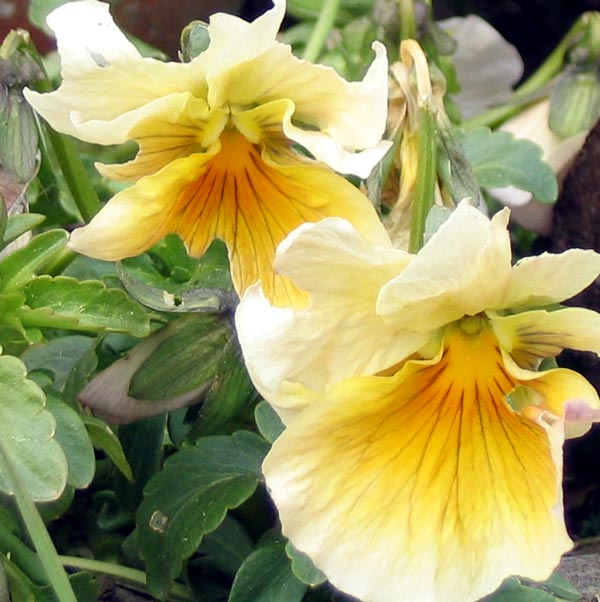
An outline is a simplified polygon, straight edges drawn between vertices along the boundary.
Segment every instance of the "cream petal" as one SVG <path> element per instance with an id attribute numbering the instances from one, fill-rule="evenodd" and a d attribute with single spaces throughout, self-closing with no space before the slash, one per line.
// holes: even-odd
<path id="1" fill-rule="evenodd" d="M 559 302 L 572 297 L 592 283 L 600 273 L 600 254 L 591 250 L 571 249 L 559 254 L 544 253 L 538 256 L 525 258 L 519 261 L 513 268 L 508 286 L 500 302 L 489 306 L 497 308 L 513 308 L 546 305 Z"/>
<path id="2" fill-rule="evenodd" d="M 165 95 L 188 91 L 201 96 L 206 88 L 199 63 L 167 63 L 150 58 L 143 58 L 115 25 L 109 13 L 109 4 L 94 0 L 66 3 L 51 13 L 47 21 L 56 34 L 61 63 L 63 82 L 57 91 L 47 94 L 26 90 L 25 94 L 28 101 L 56 130 L 79 137 L 87 141 L 103 144 L 115 144 L 126 140 L 122 128 L 132 125 L 133 117 L 111 124 L 118 116 L 140 108 Z M 92 133 L 81 133 L 79 125 L 91 120 L 110 122 Z"/>
<path id="3" fill-rule="evenodd" d="M 329 218 L 315 224 L 307 224 L 296 229 L 278 248 L 276 267 L 311 294 L 311 304 L 307 309 L 299 311 L 275 308 L 268 303 L 260 287 L 251 287 L 243 297 L 236 314 L 236 324 L 247 367 L 259 392 L 278 410 L 303 407 L 313 400 L 315 392 L 323 392 L 339 381 L 352 375 L 377 373 L 403 360 L 426 342 L 426 335 L 399 331 L 375 314 L 375 300 L 380 286 L 407 263 L 408 255 L 387 247 L 372 247 L 344 220 Z M 296 389 L 289 393 L 294 384 L 302 386 L 300 397 Z"/>
<path id="4" fill-rule="evenodd" d="M 210 79 L 209 103 L 213 106 L 229 103 L 243 108 L 281 98 L 291 99 L 295 106 L 293 117 L 284 119 L 283 128 L 286 136 L 308 149 L 317 159 L 326 163 L 339 172 L 352 173 L 366 178 L 374 166 L 384 155 L 392 143 L 380 141 L 384 131 L 387 111 L 387 60 L 384 47 L 378 43 L 374 45 L 376 57 L 362 82 L 350 83 L 341 78 L 332 68 L 308 63 L 293 56 L 289 45 L 277 44 L 251 61 L 240 63 L 230 70 Z M 303 129 L 305 124 L 318 130 Z M 244 86 L 239 85 L 240 79 L 245 82 Z"/>
<path id="5" fill-rule="evenodd" d="M 509 235 L 507 230 L 508 210 L 501 211 L 490 220 L 475 208 L 463 201 L 446 221 L 419 252 L 413 261 L 405 270 L 383 287 L 377 302 L 377 313 L 391 318 L 398 326 L 412 330 L 429 331 L 467 315 L 474 315 L 491 306 L 501 296 L 509 278 L 511 253 Z"/>
<path id="6" fill-rule="evenodd" d="M 250 23 L 236 16 L 224 13 L 217 13 L 210 16 L 208 31 L 210 38 L 210 44 L 206 51 L 201 55 L 202 59 L 207 65 L 211 77 L 216 77 L 221 73 L 253 59 L 262 54 L 274 45 L 277 33 L 285 15 L 286 5 L 285 0 L 272 0 L 273 7 Z M 237 80 L 238 87 L 240 81 L 245 81 L 245 76 Z M 221 102 L 215 104 L 211 102 L 211 106 L 220 106 Z"/>
<path id="7" fill-rule="evenodd" d="M 512 315 L 504 316 L 489 314 L 495 331 L 503 349 L 512 356 L 519 366 L 526 368 L 537 368 L 541 359 L 555 357 L 564 349 L 573 349 L 583 351 L 592 351 L 600 356 L 600 313 L 584 308 L 565 308 L 550 312 L 543 310 L 528 311 Z"/>
<path id="8" fill-rule="evenodd" d="M 456 349 L 450 346 L 433 361 L 409 362 L 393 377 L 362 377 L 346 380 L 303 410 L 276 441 L 263 466 L 267 484 L 280 515 L 284 534 L 322 570 L 336 587 L 367 602 L 472 602 L 493 591 L 507 576 L 518 574 L 538 581 L 548 577 L 564 552 L 571 547 L 561 514 L 560 475 L 561 424 L 533 421 L 512 411 L 504 401 L 504 394 L 515 384 L 503 368 L 494 337 L 475 341 L 466 364 L 463 357 L 470 345 L 468 335 Z"/>

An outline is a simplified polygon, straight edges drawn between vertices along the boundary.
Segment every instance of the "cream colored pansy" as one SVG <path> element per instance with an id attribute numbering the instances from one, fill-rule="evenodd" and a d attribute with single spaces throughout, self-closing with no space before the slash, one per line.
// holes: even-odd
<path id="1" fill-rule="evenodd" d="M 327 220 L 292 234 L 278 252 L 277 267 L 312 293 L 312 306 L 286 315 L 280 334 L 270 324 L 282 311 L 261 304 L 260 322 L 249 327 L 249 308 L 261 298 L 255 288 L 248 291 L 238 310 L 237 325 L 245 357 L 259 390 L 284 413 L 288 425 L 266 458 L 263 468 L 268 488 L 279 511 L 284 534 L 320 568 L 337 588 L 367 602 L 472 602 L 494 591 L 507 576 L 519 575 L 536 580 L 547 578 L 571 543 L 564 525 L 561 494 L 562 446 L 565 434 L 582 435 L 600 416 L 600 401 L 593 387 L 579 374 L 562 368 L 540 371 L 540 360 L 556 356 L 565 347 L 600 353 L 600 314 L 582 308 L 557 308 L 555 304 L 573 295 L 593 281 L 600 271 L 600 256 L 592 251 L 576 250 L 524 259 L 512 266 L 506 209 L 491 220 L 463 202 L 416 256 L 399 255 L 395 265 L 387 248 L 375 253 L 391 275 L 388 280 L 365 256 L 365 243 L 339 220 Z M 337 248 L 341 263 L 333 266 L 328 280 L 310 274 L 324 274 L 332 253 L 321 260 L 317 242 L 326 249 Z M 345 299 L 333 320 L 325 303 L 336 294 Z M 275 349 L 262 358 L 257 353 L 263 332 L 269 332 L 269 345 Z M 351 325 L 351 335 L 340 334 L 346 323 Z M 270 365 L 274 354 L 280 354 L 277 368 Z M 291 412 L 289 390 L 296 394 Z M 290 332 L 300 344 L 289 344 Z"/>
<path id="2" fill-rule="evenodd" d="M 375 59 L 362 82 L 349 83 L 337 75 L 333 69 L 308 63 L 293 56 L 290 47 L 274 39 L 285 12 L 285 0 L 275 0 L 273 8 L 251 23 L 221 12 L 211 17 L 208 27 L 210 43 L 206 51 L 188 63 L 166 63 L 142 56 L 113 23 L 107 3 L 86 0 L 64 4 L 49 15 L 48 24 L 56 32 L 63 80 L 59 90 L 45 95 L 26 90 L 27 101 L 56 129 L 92 143 L 115 144 L 134 139 L 140 147 L 135 159 L 122 165 L 97 165 L 106 177 L 135 183 L 112 198 L 90 224 L 72 233 L 71 248 L 99 259 L 115 260 L 141 253 L 171 231 L 180 234 L 192 255 L 201 256 L 215 237 L 224 240 L 228 247 L 234 284 L 239 293 L 260 279 L 269 298 L 282 305 L 299 299 L 298 291 L 284 278 L 273 275 L 272 262 L 277 244 L 298 225 L 331 216 L 347 218 L 367 239 L 375 242 L 383 232 L 376 213 L 363 194 L 331 169 L 365 178 L 390 145 L 381 141 L 386 119 L 387 62 L 383 45 L 374 43 Z M 315 159 L 297 151 L 301 144 Z"/>

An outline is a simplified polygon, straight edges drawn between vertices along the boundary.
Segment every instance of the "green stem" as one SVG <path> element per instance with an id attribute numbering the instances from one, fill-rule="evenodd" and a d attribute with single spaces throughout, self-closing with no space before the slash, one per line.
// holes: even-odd
<path id="1" fill-rule="evenodd" d="M 495 127 L 519 112 L 523 106 L 532 102 L 527 96 L 537 91 L 549 82 L 562 70 L 566 53 L 576 35 L 585 28 L 585 24 L 579 19 L 569 30 L 557 46 L 535 72 L 524 82 L 516 88 L 513 95 L 505 105 L 493 108 L 463 122 L 460 126 L 468 130 L 483 126 Z"/>
<path id="2" fill-rule="evenodd" d="M 8 477 L 8 481 L 14 487 L 14 498 L 22 519 L 34 545 L 48 581 L 54 590 L 59 602 L 77 602 L 67 575 L 60 562 L 55 548 L 42 519 L 33 501 L 29 495 L 1 439 L 0 440 L 0 459 Z"/>
<path id="3" fill-rule="evenodd" d="M 1 525 L 0 526 L 0 551 L 6 555 L 10 555 L 11 560 L 33 581 L 38 585 L 47 584 L 47 579 L 45 573 L 40 564 L 38 556 L 18 537 Z"/>
<path id="4" fill-rule="evenodd" d="M 80 255 L 68 248 L 64 248 L 56 254 L 49 263 L 44 266 L 44 273 L 53 276 L 60 275 L 71 263 L 75 259 Z"/>
<path id="5" fill-rule="evenodd" d="M 317 21 L 313 29 L 309 40 L 306 46 L 302 57 L 307 61 L 313 62 L 317 60 L 324 46 L 329 33 L 334 26 L 337 15 L 341 4 L 341 0 L 325 0 Z"/>
<path id="6" fill-rule="evenodd" d="M 417 155 L 417 174 L 412 211 L 409 245 L 409 252 L 414 253 L 418 252 L 423 245 L 423 237 L 427 215 L 433 203 L 436 179 L 437 147 L 435 135 L 435 119 L 432 113 L 426 108 L 420 108 L 419 113 L 418 148 Z"/>
<path id="7" fill-rule="evenodd" d="M 415 39 L 417 32 L 417 27 L 415 15 L 414 0 L 398 0 L 400 16 L 400 40 Z"/>
<path id="8" fill-rule="evenodd" d="M 144 572 L 131 568 L 106 562 L 90 559 L 71 556 L 58 556 L 64 566 L 72 567 L 84 571 L 100 574 L 108 575 L 134 585 L 146 591 L 146 575 Z M 175 602 L 195 602 L 196 599 L 182 584 L 174 583 L 170 589 L 169 599 Z"/>
<path id="9" fill-rule="evenodd" d="M 68 137 L 55 131 L 48 125 L 44 123 L 42 127 L 47 138 L 52 146 L 68 187 L 73 199 L 85 221 L 89 222 L 100 209 L 100 202 L 78 155 L 72 140 Z"/>

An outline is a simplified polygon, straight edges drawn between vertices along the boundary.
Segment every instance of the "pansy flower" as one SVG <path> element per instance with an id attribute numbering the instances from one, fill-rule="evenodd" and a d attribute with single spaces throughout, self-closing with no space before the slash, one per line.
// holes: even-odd
<path id="1" fill-rule="evenodd" d="M 372 206 L 354 186 L 333 170 L 366 178 L 390 145 L 380 140 L 385 126 L 387 91 L 387 61 L 383 45 L 374 43 L 375 58 L 362 82 L 346 82 L 332 68 L 315 65 L 294 57 L 289 46 L 276 41 L 276 34 L 285 13 L 285 0 L 275 0 L 273 8 L 251 23 L 223 12 L 212 16 L 206 30 L 211 41 L 205 51 L 187 63 L 164 62 L 142 56 L 113 23 L 107 3 L 87 0 L 64 4 L 49 15 L 48 24 L 56 32 L 63 81 L 57 91 L 43 95 L 28 90 L 26 99 L 57 130 L 91 143 L 110 145 L 135 140 L 140 148 L 136 158 L 122 165 L 97 165 L 104 177 L 134 183 L 114 196 L 88 225 L 73 232 L 70 247 L 84 254 L 104 260 L 117 260 L 144 252 L 169 232 L 179 233 L 193 256 L 201 256 L 216 237 L 228 246 L 233 282 L 238 293 L 260 279 L 269 298 L 282 305 L 298 299 L 297 290 L 284 278 L 273 274 L 272 263 L 277 244 L 298 225 L 331 216 L 347 218 L 368 240 L 378 236 L 382 227 Z"/>
<path id="2" fill-rule="evenodd" d="M 284 534 L 320 568 L 335 586 L 365 602 L 472 602 L 494 591 L 507 576 L 518 575 L 539 581 L 549 577 L 564 552 L 572 545 L 564 525 L 561 493 L 562 447 L 564 437 L 582 435 L 600 416 L 600 401 L 594 388 L 580 374 L 564 368 L 543 369 L 541 362 L 567 348 L 600 352 L 600 315 L 590 310 L 556 305 L 589 285 L 600 273 L 600 254 L 586 250 L 570 250 L 559 255 L 545 254 L 512 264 L 506 209 L 490 219 L 463 202 L 415 256 L 392 249 L 383 241 L 374 251 L 346 221 L 334 218 L 303 226 L 290 235 L 277 253 L 277 268 L 311 293 L 311 306 L 299 312 L 271 307 L 258 287 L 249 288 L 239 307 L 236 322 L 247 364 L 258 388 L 282 415 L 288 426 L 274 444 L 263 465 L 266 482 L 278 510 Z"/>

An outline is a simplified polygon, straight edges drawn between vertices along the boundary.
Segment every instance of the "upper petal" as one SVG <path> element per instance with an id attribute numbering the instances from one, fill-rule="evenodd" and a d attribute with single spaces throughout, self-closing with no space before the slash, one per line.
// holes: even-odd
<path id="1" fill-rule="evenodd" d="M 542 255 L 521 259 L 514 267 L 505 293 L 500 304 L 493 307 L 511 308 L 546 305 L 563 301 L 570 298 L 580 292 L 594 281 L 600 273 L 600 254 L 591 250 L 571 249 L 559 254 L 542 253 Z"/>
<path id="2" fill-rule="evenodd" d="M 276 441 L 263 466 L 267 484 L 279 511 L 284 533 L 297 548 L 307 553 L 337 588 L 368 602 L 471 602 L 493 591 L 508 576 L 518 574 L 536 580 L 547 578 L 563 553 L 572 547 L 561 516 L 560 474 L 562 431 L 513 412 L 503 397 L 516 383 L 504 368 L 499 351 L 489 330 L 472 338 L 456 329 L 444 352 L 431 361 L 410 361 L 393 377 L 358 377 L 341 383 L 303 411 Z"/>
<path id="3" fill-rule="evenodd" d="M 382 288 L 377 304 L 377 311 L 410 330 L 431 330 L 467 315 L 474 315 L 493 305 L 502 295 L 509 278 L 511 253 L 509 235 L 507 229 L 508 214 L 506 210 L 500 212 L 491 220 L 466 202 L 462 202 L 446 221 L 419 252 L 411 264 L 401 273 Z"/>
<path id="4" fill-rule="evenodd" d="M 152 58 L 143 58 L 114 24 L 107 3 L 93 0 L 65 3 L 49 15 L 48 23 L 56 35 L 61 62 L 62 84 L 57 91 L 47 94 L 26 90 L 25 94 L 28 101 L 56 130 L 76 136 L 88 141 L 104 144 L 120 143 L 126 139 L 119 122 L 113 126 L 104 124 L 103 131 L 81 132 L 78 125 L 92 119 L 110 123 L 124 113 L 135 110 L 165 95 L 186 91 L 202 95 L 205 84 L 197 64 L 166 63 Z"/>
<path id="5" fill-rule="evenodd" d="M 245 107 L 283 98 L 293 101 L 295 109 L 292 119 L 286 118 L 282 125 L 286 136 L 305 147 L 318 159 L 328 164 L 337 171 L 367 177 L 372 169 L 389 147 L 390 143 L 380 143 L 384 131 L 387 112 L 387 60 L 384 47 L 378 43 L 374 45 L 376 57 L 362 82 L 348 82 L 339 76 L 332 68 L 309 63 L 293 56 L 288 45 L 276 44 L 261 55 L 210 78 L 209 101 L 212 107 L 228 103 L 234 106 Z"/>

